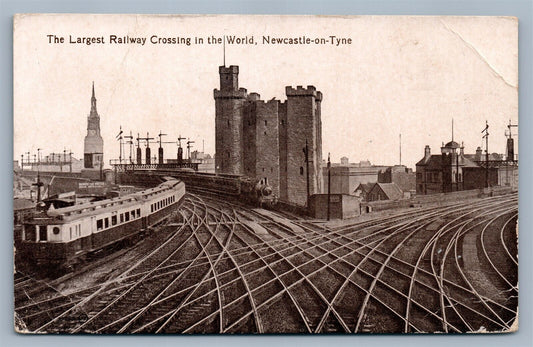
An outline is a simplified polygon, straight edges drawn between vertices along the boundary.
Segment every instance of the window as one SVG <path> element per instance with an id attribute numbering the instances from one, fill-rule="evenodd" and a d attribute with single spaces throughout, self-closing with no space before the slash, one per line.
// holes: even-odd
<path id="1" fill-rule="evenodd" d="M 131 219 L 128 217 L 130 217 L 128 212 L 126 212 L 125 215 L 125 221 L 127 222 Z"/>
<path id="2" fill-rule="evenodd" d="M 56 236 L 57 235 L 60 233 L 60 228 L 56 226 L 56 227 L 53 228 L 53 232 Z"/>
<path id="3" fill-rule="evenodd" d="M 120 223 L 123 223 L 124 221 L 124 215 L 122 214 L 120 214 Z"/>
<path id="4" fill-rule="evenodd" d="M 154 206 L 152 203 L 151 205 L 151 212 L 152 214 L 154 210 Z"/>
<path id="5" fill-rule="evenodd" d="M 39 240 L 42 241 L 46 241 L 47 239 L 47 227 L 46 225 L 44 225 L 39 226 Z"/>
<path id="6" fill-rule="evenodd" d="M 140 216 L 141 212 L 140 214 L 140 209 L 137 209 L 137 217 L 141 217 Z"/>
<path id="7" fill-rule="evenodd" d="M 136 215 L 135 217 L 135 212 L 133 209 L 131 212 L 131 219 L 135 219 Z"/>
<path id="8" fill-rule="evenodd" d="M 102 219 L 98 219 L 96 224 L 97 226 L 97 230 L 102 230 L 103 228 L 103 221 Z"/>
<path id="9" fill-rule="evenodd" d="M 111 225 L 116 225 L 117 223 L 117 216 L 115 215 L 111 217 Z"/>
<path id="10" fill-rule="evenodd" d="M 70 234 L 70 239 L 74 238 L 73 237 L 72 234 L 72 227 L 69 228 Z"/>
<path id="11" fill-rule="evenodd" d="M 104 221 L 104 227 L 107 228 L 109 227 L 109 218 L 105 218 Z"/>
<path id="12" fill-rule="evenodd" d="M 267 120 L 264 120 L 264 123 L 266 127 L 267 125 Z"/>

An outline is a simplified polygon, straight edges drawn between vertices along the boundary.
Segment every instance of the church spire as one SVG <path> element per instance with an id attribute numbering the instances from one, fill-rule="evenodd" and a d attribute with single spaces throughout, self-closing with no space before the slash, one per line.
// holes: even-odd
<path id="1" fill-rule="evenodd" d="M 92 89 L 91 106 L 91 113 L 90 111 L 91 116 L 97 116 L 96 101 L 94 86 L 94 82 L 93 80 Z"/>

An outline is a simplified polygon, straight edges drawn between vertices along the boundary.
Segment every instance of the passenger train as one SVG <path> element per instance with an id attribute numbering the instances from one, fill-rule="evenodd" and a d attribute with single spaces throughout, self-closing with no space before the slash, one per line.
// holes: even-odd
<path id="1" fill-rule="evenodd" d="M 185 196 L 185 184 L 181 181 L 171 177 L 165 177 L 165 181 L 156 187 L 115 198 L 80 204 L 63 208 L 53 209 L 37 213 L 24 223 L 21 240 L 16 246 L 16 252 L 26 263 L 36 267 L 45 266 L 52 268 L 70 268 L 89 255 L 119 242 L 128 242 L 139 236 L 148 228 L 168 217 L 171 212 L 179 207 Z"/>

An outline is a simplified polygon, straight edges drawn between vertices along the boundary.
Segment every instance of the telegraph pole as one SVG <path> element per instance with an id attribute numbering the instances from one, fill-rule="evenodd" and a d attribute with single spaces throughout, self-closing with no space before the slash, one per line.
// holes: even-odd
<path id="1" fill-rule="evenodd" d="M 308 203 L 310 195 L 310 187 L 309 168 L 309 151 L 308 142 L 306 138 L 305 146 L 303 150 L 304 154 L 305 161 L 306 165 L 306 180 L 307 198 L 306 205 L 308 205 Z"/>
<path id="2" fill-rule="evenodd" d="M 486 142 L 486 163 L 485 182 L 485 187 L 488 188 L 489 186 L 489 159 L 488 142 L 488 138 L 489 134 L 488 129 L 489 128 L 488 121 L 486 121 L 486 126 L 482 133 L 485 133 L 482 138 L 485 138 Z"/>
<path id="3" fill-rule="evenodd" d="M 35 185 L 37 188 L 37 203 L 41 202 L 41 186 L 45 185 L 40 181 L 40 167 L 39 169 L 40 159 L 37 166 L 37 182 L 32 185 Z M 40 151 L 41 149 L 39 148 L 37 149 L 38 153 L 38 160 L 39 158 Z"/>
<path id="4" fill-rule="evenodd" d="M 327 219 L 329 222 L 330 218 L 330 194 L 331 178 L 330 167 L 331 169 L 330 153 L 328 153 L 328 160 L 327 164 L 328 174 L 328 185 L 327 204 Z"/>

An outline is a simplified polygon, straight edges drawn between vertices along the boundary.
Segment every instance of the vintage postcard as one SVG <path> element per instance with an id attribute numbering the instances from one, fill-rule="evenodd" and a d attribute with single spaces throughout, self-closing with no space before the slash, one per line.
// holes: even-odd
<path id="1" fill-rule="evenodd" d="M 14 230 L 14 328 L 19 333 L 111 334 L 134 333 L 224 334 L 247 333 L 457 333 L 510 332 L 518 330 L 518 20 L 509 17 L 153 15 L 21 14 L 14 16 Z"/>

